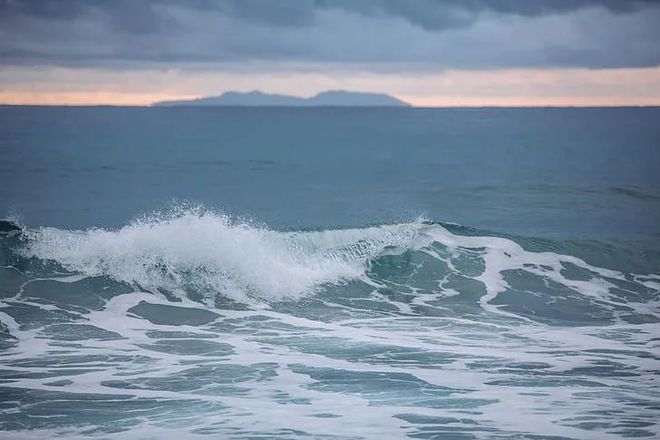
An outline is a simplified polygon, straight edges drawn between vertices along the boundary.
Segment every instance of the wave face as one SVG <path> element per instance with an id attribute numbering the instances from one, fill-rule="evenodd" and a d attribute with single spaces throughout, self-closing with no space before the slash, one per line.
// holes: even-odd
<path id="1" fill-rule="evenodd" d="M 181 210 L 170 214 L 145 217 L 118 229 L 65 230 L 54 228 L 25 229 L 5 221 L 0 229 L 1 404 L 0 427 L 17 439 L 44 436 L 123 438 L 196 437 L 207 434 L 221 437 L 334 438 L 606 438 L 658 436 L 659 391 L 649 385 L 660 370 L 660 280 L 658 255 L 611 243 L 566 241 L 497 235 L 456 225 L 423 221 L 349 229 L 310 231 L 278 231 L 201 209 Z"/>
<path id="2" fill-rule="evenodd" d="M 178 293 L 197 291 L 214 296 L 218 293 L 242 300 L 252 297 L 268 301 L 300 298 L 313 293 L 323 284 L 336 284 L 364 276 L 366 263 L 389 247 L 409 248 L 422 227 L 421 223 L 388 225 L 364 229 L 332 230 L 316 232 L 279 232 L 234 221 L 227 216 L 193 210 L 167 216 L 154 217 L 135 222 L 117 231 L 100 230 L 68 231 L 45 227 L 28 233 L 28 245 L 22 250 L 25 256 L 55 261 L 67 270 L 93 277 L 105 275 L 119 281 L 137 285 L 152 290 L 162 289 Z"/>

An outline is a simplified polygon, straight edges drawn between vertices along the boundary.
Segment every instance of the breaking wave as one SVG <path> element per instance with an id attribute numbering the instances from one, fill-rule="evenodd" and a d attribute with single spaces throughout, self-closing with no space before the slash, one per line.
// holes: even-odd
<path id="1" fill-rule="evenodd" d="M 197 291 L 220 292 L 236 299 L 244 299 L 250 296 L 268 300 L 294 299 L 312 293 L 322 284 L 337 284 L 363 276 L 368 262 L 388 248 L 410 248 L 424 225 L 421 221 L 361 229 L 330 230 L 314 232 L 280 232 L 232 219 L 228 216 L 206 211 L 188 210 L 165 216 L 160 215 L 136 221 L 118 230 L 92 229 L 84 231 L 72 231 L 53 228 L 41 228 L 27 233 L 28 242 L 22 251 L 24 256 L 56 261 L 66 270 L 90 276 L 106 275 L 116 280 L 135 284 L 146 289 L 163 289 L 173 292 Z"/>
<path id="2" fill-rule="evenodd" d="M 264 302 L 293 301 L 323 293 L 336 296 L 341 287 L 356 282 L 370 289 L 369 300 L 377 299 L 405 314 L 423 314 L 423 307 L 443 298 L 458 295 L 476 299 L 475 305 L 484 310 L 528 319 L 561 318 L 582 322 L 586 319 L 627 319 L 658 320 L 660 278 L 657 274 L 640 274 L 599 267 L 575 256 L 556 252 L 563 243 L 547 243 L 539 248 L 538 242 L 479 233 L 456 225 L 433 223 L 419 219 L 412 222 L 359 228 L 313 231 L 279 231 L 200 208 L 147 216 L 118 229 L 65 230 L 45 227 L 26 231 L 19 252 L 23 257 L 55 262 L 65 271 L 88 277 L 105 276 L 147 291 L 173 294 L 181 298 L 193 292 L 211 306 L 219 295 L 241 302 Z M 360 295 L 353 290 L 343 296 Z"/>
<path id="3" fill-rule="evenodd" d="M 651 255 L 602 243 L 576 243 L 499 235 L 455 225 L 416 220 L 407 223 L 318 231 L 279 231 L 204 209 L 181 209 L 169 214 L 154 214 L 117 229 L 66 230 L 54 228 L 23 228 L 12 222 L 0 222 L 0 348 L 4 349 L 1 393 L 21 410 L 0 411 L 0 426 L 9 427 L 16 438 L 40 436 L 87 437 L 91 431 L 115 439 L 211 434 L 232 438 L 270 437 L 287 429 L 297 439 L 302 431 L 317 439 L 338 430 L 337 438 L 350 438 L 367 423 L 381 428 L 365 438 L 397 437 L 452 436 L 458 431 L 483 433 L 475 438 L 585 438 L 586 428 L 599 427 L 594 439 L 616 434 L 658 436 L 658 426 L 649 422 L 657 413 L 658 393 L 647 384 L 659 369 L 660 275 L 644 269 L 659 262 Z M 493 426 L 504 414 L 517 414 L 501 426 Z M 612 264 L 598 264 L 609 253 L 617 258 Z M 79 415 L 91 413 L 100 415 L 88 420 Z"/>

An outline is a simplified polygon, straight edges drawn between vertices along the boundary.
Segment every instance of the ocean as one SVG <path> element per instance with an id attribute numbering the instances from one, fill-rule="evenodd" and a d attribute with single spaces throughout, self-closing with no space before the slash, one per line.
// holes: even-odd
<path id="1" fill-rule="evenodd" d="M 660 425 L 660 108 L 552 108 L 506 109 L 173 107 L 169 108 L 76 107 L 0 107 L 0 260 L 0 438 L 151 439 L 237 438 L 242 439 L 583 439 L 658 438 Z"/>

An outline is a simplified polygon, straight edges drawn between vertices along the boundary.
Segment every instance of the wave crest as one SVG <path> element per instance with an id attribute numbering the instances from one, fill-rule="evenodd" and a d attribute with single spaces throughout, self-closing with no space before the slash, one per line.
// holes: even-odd
<path id="1" fill-rule="evenodd" d="M 252 296 L 267 300 L 295 299 L 314 292 L 320 285 L 341 283 L 364 276 L 367 262 L 389 247 L 409 247 L 423 225 L 422 221 L 360 229 L 329 230 L 314 232 L 280 232 L 238 221 L 222 214 L 189 210 L 166 216 L 156 216 L 136 221 L 118 230 L 92 229 L 84 231 L 72 231 L 53 228 L 41 228 L 27 233 L 27 242 L 22 253 L 26 256 L 56 261 L 67 270 L 91 276 L 104 275 L 151 290 L 164 289 L 178 294 L 193 290 L 214 296 L 218 291 L 240 301 Z"/>

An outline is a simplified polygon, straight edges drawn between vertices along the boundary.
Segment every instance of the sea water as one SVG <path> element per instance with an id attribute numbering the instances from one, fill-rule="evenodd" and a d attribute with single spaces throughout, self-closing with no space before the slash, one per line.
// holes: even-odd
<path id="1" fill-rule="evenodd" d="M 598 439 L 660 436 L 660 108 L 569 109 L 251 108 L 78 108 L 0 107 L 0 236 L 0 438 L 101 438 L 106 439 L 191 438 L 372 439 L 395 438 L 471 438 Z"/>

